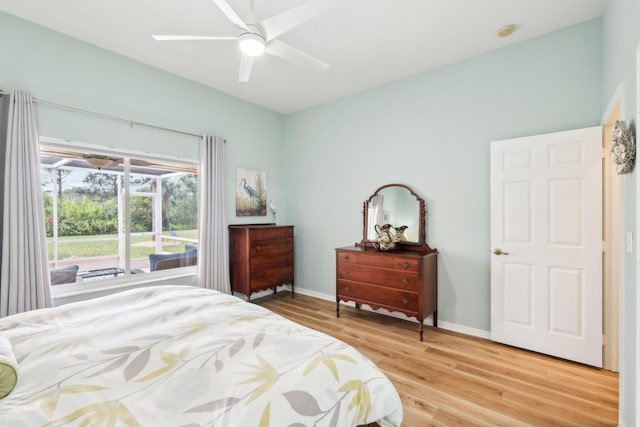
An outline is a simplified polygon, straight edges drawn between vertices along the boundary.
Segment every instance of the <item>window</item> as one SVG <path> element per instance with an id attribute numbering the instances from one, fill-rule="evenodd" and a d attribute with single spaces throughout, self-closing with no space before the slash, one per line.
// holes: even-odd
<path id="1" fill-rule="evenodd" d="M 52 284 L 79 283 L 144 274 L 153 274 L 157 271 L 192 266 L 197 264 L 197 216 L 198 208 L 197 165 L 133 154 L 86 151 L 80 147 L 63 147 L 42 144 L 41 149 L 41 166 L 49 266 L 51 272 Z"/>

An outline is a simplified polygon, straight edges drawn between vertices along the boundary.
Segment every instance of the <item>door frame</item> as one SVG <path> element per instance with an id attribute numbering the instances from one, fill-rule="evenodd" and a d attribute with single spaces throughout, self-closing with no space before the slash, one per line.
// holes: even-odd
<path id="1" fill-rule="evenodd" d="M 603 368 L 616 372 L 620 370 L 620 327 L 621 285 L 623 276 L 622 261 L 623 246 L 622 225 L 622 201 L 621 180 L 611 163 L 611 153 L 609 147 L 611 136 L 611 129 L 615 120 L 624 120 L 624 89 L 621 83 L 617 88 L 608 105 L 600 121 L 603 128 Z"/>
<path id="2" fill-rule="evenodd" d="M 640 358 L 640 316 L 640 293 L 636 290 L 640 289 L 640 243 L 636 238 L 635 255 L 634 260 L 636 275 L 635 282 L 636 292 L 635 311 L 636 315 L 635 336 L 635 352 L 636 358 L 634 368 L 636 373 L 635 384 L 635 407 L 640 409 L 640 371 L 638 368 L 638 361 Z M 636 93 L 634 94 L 636 106 L 636 125 L 637 127 L 640 119 L 640 80 L 640 44 L 638 44 L 636 50 Z M 640 228 L 640 174 L 636 170 L 636 192 L 635 196 L 636 206 L 636 217 L 635 226 L 636 234 Z M 620 332 L 622 337 L 627 336 L 625 324 L 623 320 Z M 620 387 L 620 402 L 624 401 L 626 397 L 624 394 L 624 388 Z M 635 414 L 636 421 L 639 419 L 637 410 Z M 621 407 L 619 413 L 623 414 L 624 407 Z M 622 350 L 624 350 L 624 337 L 622 343 Z M 624 375 L 620 375 L 621 380 Z M 625 296 L 621 294 L 621 298 Z M 620 318 L 625 319 L 625 317 Z"/>

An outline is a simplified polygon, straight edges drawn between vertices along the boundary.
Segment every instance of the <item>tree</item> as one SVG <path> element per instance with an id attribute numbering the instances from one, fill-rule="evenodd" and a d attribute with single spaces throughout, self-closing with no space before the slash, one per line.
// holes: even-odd
<path id="1" fill-rule="evenodd" d="M 58 168 L 59 169 L 55 169 L 55 176 L 58 193 L 57 197 L 60 201 L 62 199 L 62 195 L 63 183 L 64 179 L 68 177 L 71 173 L 72 171 L 68 169 L 64 169 Z"/>
<path id="2" fill-rule="evenodd" d="M 88 186 L 84 187 L 74 187 L 75 193 L 81 196 L 88 196 L 95 200 L 96 199 L 103 201 L 117 197 L 118 191 L 118 175 L 105 173 L 90 173 L 82 180 Z"/>
<path id="3" fill-rule="evenodd" d="M 42 168 L 43 172 L 42 177 L 42 183 L 43 189 L 47 187 L 52 184 L 54 179 L 55 179 L 57 187 L 57 196 L 58 200 L 61 200 L 63 196 L 63 184 L 65 179 L 71 174 L 72 170 L 68 169 L 60 168 L 51 169 L 53 168 Z"/>
<path id="4" fill-rule="evenodd" d="M 91 173 L 87 174 L 83 181 L 88 186 L 77 186 L 72 189 L 74 193 L 80 196 L 88 196 L 103 201 L 118 197 L 118 174 L 114 173 L 105 173 L 99 172 L 97 173 Z M 131 177 L 131 185 L 141 186 L 150 182 L 150 178 L 137 178 Z"/>
<path id="5" fill-rule="evenodd" d="M 151 197 L 132 197 L 130 200 L 130 208 L 131 222 L 130 226 L 132 232 L 147 232 L 152 231 L 153 227 L 152 219 L 152 213 L 153 209 Z"/>
<path id="6" fill-rule="evenodd" d="M 58 231 L 60 236 L 93 235 L 117 233 L 118 217 L 118 202 L 117 198 L 119 181 L 118 174 L 106 172 L 87 173 L 83 180 L 83 184 L 64 189 L 62 193 L 64 197 L 58 203 Z M 192 229 L 197 228 L 198 195 L 197 188 L 197 176 L 193 174 L 182 174 L 163 179 L 162 184 L 162 202 L 163 230 L 169 229 L 169 223 L 176 230 Z M 154 207 L 153 198 L 146 196 L 132 196 L 130 200 L 131 228 L 132 232 L 147 232 L 153 230 Z M 154 192 L 156 179 L 131 175 L 132 191 Z M 47 235 L 51 235 L 53 227 L 52 208 L 54 196 L 45 193 L 44 198 L 47 223 Z M 49 186 L 54 179 L 64 179 L 68 174 L 57 175 L 49 173 L 48 178 L 44 172 L 43 187 L 47 178 Z"/>
<path id="7" fill-rule="evenodd" d="M 174 229 L 192 229 L 197 227 L 198 192 L 197 191 L 197 176 L 193 174 L 186 174 L 178 177 L 174 177 L 163 180 L 162 186 L 163 190 L 162 199 L 163 228 L 167 228 L 170 223 L 172 224 Z"/>
<path id="8" fill-rule="evenodd" d="M 171 179 L 167 179 L 162 182 L 162 200 L 161 204 L 162 218 L 162 226 L 163 230 L 169 229 L 169 218 L 170 204 L 172 195 L 175 191 L 175 183 Z M 154 192 L 156 189 L 155 184 L 154 186 Z"/>

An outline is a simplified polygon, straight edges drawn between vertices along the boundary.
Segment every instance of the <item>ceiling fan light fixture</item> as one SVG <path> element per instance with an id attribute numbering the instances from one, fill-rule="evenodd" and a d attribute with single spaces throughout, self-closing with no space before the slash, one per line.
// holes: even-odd
<path id="1" fill-rule="evenodd" d="M 242 52 L 247 55 L 255 57 L 259 56 L 263 54 L 265 49 L 265 39 L 258 34 L 252 33 L 246 33 L 239 36 L 239 45 Z"/>
<path id="2" fill-rule="evenodd" d="M 86 156 L 85 155 L 84 160 L 92 166 L 96 168 L 101 169 L 110 166 L 114 161 L 114 159 L 104 156 L 94 155 L 96 156 Z"/>

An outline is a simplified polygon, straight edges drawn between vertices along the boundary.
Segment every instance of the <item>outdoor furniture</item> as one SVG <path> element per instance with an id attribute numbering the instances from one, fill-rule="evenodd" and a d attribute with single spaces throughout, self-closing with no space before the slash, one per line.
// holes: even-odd
<path id="1" fill-rule="evenodd" d="M 50 270 L 50 277 L 51 285 L 57 285 L 69 283 L 75 283 L 77 279 L 77 273 L 79 269 L 79 265 L 72 265 L 66 267 Z"/>
<path id="2" fill-rule="evenodd" d="M 150 271 L 156 271 L 183 267 L 192 266 L 197 264 L 197 250 L 184 251 L 186 252 L 166 254 L 149 254 L 150 264 Z"/>
<path id="3" fill-rule="evenodd" d="M 84 280 L 98 278 L 106 276 L 111 276 L 116 277 L 120 274 L 124 274 L 124 269 L 113 267 L 115 268 L 109 268 L 90 270 L 84 273 L 78 275 L 78 277 Z"/>
<path id="4" fill-rule="evenodd" d="M 177 257 L 161 260 L 156 263 L 156 267 L 155 271 L 165 270 L 170 269 L 192 266 L 197 264 L 197 256 L 190 256 L 188 257 Z"/>

